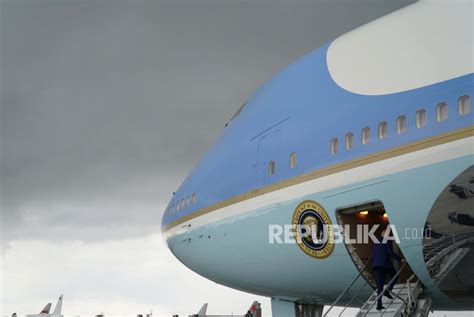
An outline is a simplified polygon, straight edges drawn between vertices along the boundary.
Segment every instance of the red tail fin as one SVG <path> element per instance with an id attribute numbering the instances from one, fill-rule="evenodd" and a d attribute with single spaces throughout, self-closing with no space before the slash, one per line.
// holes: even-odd
<path id="1" fill-rule="evenodd" d="M 247 317 L 247 316 L 251 317 L 256 315 L 257 309 L 258 301 L 254 301 L 248 310 L 245 316 Z"/>

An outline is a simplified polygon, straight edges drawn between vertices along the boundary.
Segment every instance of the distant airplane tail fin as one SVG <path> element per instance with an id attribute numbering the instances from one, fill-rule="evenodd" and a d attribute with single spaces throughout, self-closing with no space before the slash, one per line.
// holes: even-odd
<path id="1" fill-rule="evenodd" d="M 59 298 L 53 313 L 55 315 L 61 315 L 62 307 L 63 296 L 62 294 Z"/>
<path id="2" fill-rule="evenodd" d="M 256 316 L 258 307 L 258 301 L 254 301 L 244 316 L 247 317 L 252 317 Z"/>
<path id="3" fill-rule="evenodd" d="M 199 316 L 206 316 L 207 312 L 207 308 L 208 304 L 206 302 L 202 307 L 197 314 Z"/>
<path id="4" fill-rule="evenodd" d="M 40 313 L 41 314 L 49 314 L 51 307 L 52 304 L 50 303 L 48 303 L 42 310 Z"/>

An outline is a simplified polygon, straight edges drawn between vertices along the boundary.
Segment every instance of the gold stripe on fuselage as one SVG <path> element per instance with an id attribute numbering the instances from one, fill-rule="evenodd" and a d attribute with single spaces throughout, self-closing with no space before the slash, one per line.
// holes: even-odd
<path id="1" fill-rule="evenodd" d="M 347 170 L 376 162 L 417 151 L 469 137 L 474 136 L 474 126 L 470 126 L 462 129 L 432 137 L 405 145 L 382 151 L 359 158 L 351 160 L 320 169 L 285 180 L 280 182 L 247 192 L 219 202 L 186 215 L 163 227 L 163 231 L 165 232 L 174 227 L 192 219 L 222 208 L 252 198 L 271 192 L 305 182 Z"/>

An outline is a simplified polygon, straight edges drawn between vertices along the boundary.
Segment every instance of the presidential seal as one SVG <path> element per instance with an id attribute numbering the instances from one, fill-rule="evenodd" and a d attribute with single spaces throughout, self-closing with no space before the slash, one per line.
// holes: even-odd
<path id="1" fill-rule="evenodd" d="M 300 203 L 296 208 L 293 215 L 292 222 L 296 242 L 302 251 L 315 258 L 325 258 L 331 255 L 334 249 L 334 234 L 331 220 L 323 207 L 317 202 L 311 200 L 307 200 Z"/>

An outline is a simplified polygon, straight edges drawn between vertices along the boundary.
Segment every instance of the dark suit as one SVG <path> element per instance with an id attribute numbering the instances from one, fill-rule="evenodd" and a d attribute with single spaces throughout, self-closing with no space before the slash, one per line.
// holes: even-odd
<path id="1" fill-rule="evenodd" d="M 372 263 L 372 267 L 375 274 L 377 286 L 377 295 L 380 295 L 384 287 L 385 279 L 387 275 L 391 278 L 396 274 L 395 270 L 391 262 L 392 257 L 393 258 L 400 262 L 401 258 L 393 252 L 391 241 L 387 241 L 386 243 L 381 242 L 379 243 L 374 243 L 373 248 Z M 397 283 L 398 279 L 397 277 L 389 286 L 388 290 L 392 290 L 393 286 Z M 382 306 L 382 298 L 380 297 L 377 304 L 379 307 Z"/>

